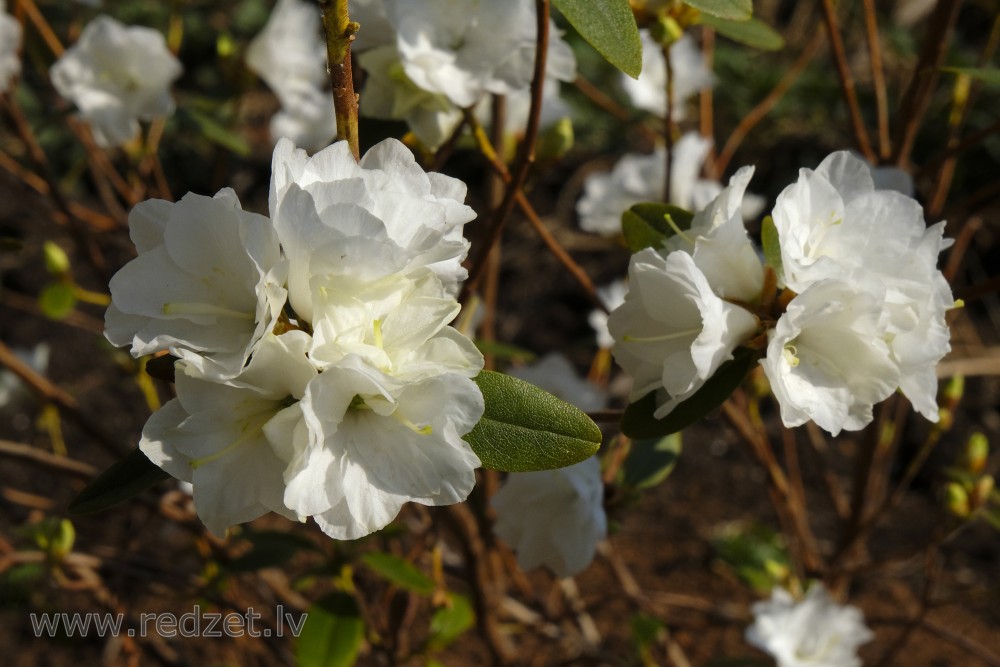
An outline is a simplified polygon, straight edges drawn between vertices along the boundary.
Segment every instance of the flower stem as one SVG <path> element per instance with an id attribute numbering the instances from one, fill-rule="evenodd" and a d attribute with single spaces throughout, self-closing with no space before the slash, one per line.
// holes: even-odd
<path id="1" fill-rule="evenodd" d="M 334 99 L 337 130 L 337 140 L 347 140 L 356 161 L 360 159 L 360 151 L 358 135 L 358 96 L 354 93 L 351 57 L 351 44 L 360 25 L 349 20 L 348 0 L 319 0 L 327 46 L 328 70 L 332 85 L 332 94 Z"/>

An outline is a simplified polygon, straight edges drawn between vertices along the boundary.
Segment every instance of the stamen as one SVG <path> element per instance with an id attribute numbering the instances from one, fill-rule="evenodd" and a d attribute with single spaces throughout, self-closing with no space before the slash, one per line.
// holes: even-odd
<path id="1" fill-rule="evenodd" d="M 783 355 L 786 362 L 793 368 L 797 367 L 801 363 L 797 355 L 797 348 L 792 344 L 786 344 L 783 349 Z"/>

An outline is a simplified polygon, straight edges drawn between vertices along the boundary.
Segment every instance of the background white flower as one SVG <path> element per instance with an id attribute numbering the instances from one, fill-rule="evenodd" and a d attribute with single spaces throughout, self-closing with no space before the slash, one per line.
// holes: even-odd
<path id="1" fill-rule="evenodd" d="M 33 395 L 30 389 L 24 385 L 23 381 L 9 369 L 4 368 L 0 370 L 0 408 L 12 406 Z M 46 372 L 50 355 L 50 349 L 48 344 L 43 342 L 36 345 L 32 349 L 14 348 L 12 351 L 16 357 L 26 363 L 34 370 L 43 376 Z"/>
<path id="2" fill-rule="evenodd" d="M 494 528 L 495 533 L 516 551 L 519 567 L 528 570 L 544 565 L 561 578 L 571 576 L 585 569 L 593 559 L 597 543 L 607 536 L 607 520 L 603 505 L 603 487 L 599 459 L 595 456 L 574 465 L 554 470 L 510 474 L 490 503 L 498 516 Z"/>
<path id="3" fill-rule="evenodd" d="M 5 0 L 0 0 L 0 92 L 6 91 L 12 79 L 19 74 L 21 65 L 18 53 L 21 45 L 22 31 L 20 23 L 12 16 L 6 12 Z"/>
<path id="4" fill-rule="evenodd" d="M 174 111 L 174 103 L 168 88 L 183 73 L 180 63 L 168 50 L 163 36 L 155 30 L 138 26 L 126 26 L 111 17 L 100 15 L 85 27 L 78 42 L 67 50 L 49 71 L 53 85 L 62 96 L 74 102 L 79 109 L 82 117 L 90 123 L 96 143 L 103 146 L 121 145 L 134 138 L 139 131 L 138 121 L 167 116 Z"/>
<path id="5" fill-rule="evenodd" d="M 803 600 L 796 601 L 789 592 L 781 588 L 774 589 L 770 600 L 759 602 L 753 605 L 754 623 L 746 629 L 746 641 L 771 655 L 777 662 L 777 667 L 859 667 L 863 664 L 857 654 L 857 648 L 875 637 L 866 626 L 861 611 L 855 607 L 835 603 L 821 584 L 814 583 Z"/>
<path id="6" fill-rule="evenodd" d="M 603 409 L 607 402 L 607 395 L 603 390 L 578 375 L 570 362 L 564 355 L 557 353 L 549 353 L 530 365 L 510 369 L 509 374 L 537 386 L 586 412 Z"/>
<path id="7" fill-rule="evenodd" d="M 642 50 L 642 70 L 637 80 L 623 74 L 621 78 L 622 86 L 634 106 L 661 117 L 666 116 L 666 64 L 661 45 L 653 39 L 648 30 L 641 30 Z M 695 93 L 714 84 L 714 77 L 695 41 L 690 35 L 685 34 L 669 48 L 672 69 L 674 95 L 672 117 L 674 121 L 682 120 L 686 114 L 684 101 Z"/>
<path id="8" fill-rule="evenodd" d="M 627 282 L 623 280 L 616 280 L 609 284 L 597 288 L 597 297 L 605 307 L 607 312 L 597 309 L 592 310 L 588 316 L 588 322 L 595 332 L 598 346 L 602 349 L 611 349 L 614 344 L 614 339 L 609 332 L 607 323 L 609 314 L 624 303 L 628 288 Z"/>

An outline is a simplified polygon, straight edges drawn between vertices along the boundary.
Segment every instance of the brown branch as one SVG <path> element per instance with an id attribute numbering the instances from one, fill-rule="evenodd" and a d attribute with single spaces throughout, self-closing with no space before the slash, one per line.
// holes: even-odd
<path id="1" fill-rule="evenodd" d="M 892 158 L 892 163 L 903 167 L 908 161 L 913 148 L 916 136 L 928 107 L 939 76 L 938 70 L 943 59 L 949 39 L 949 35 L 955 23 L 962 0 L 939 0 L 927 22 L 928 29 L 912 76 L 899 108 L 897 131 Z"/>
<path id="2" fill-rule="evenodd" d="M 824 20 L 844 98 L 847 104 L 852 128 L 859 151 L 872 163 L 876 162 L 877 158 L 871 145 L 861 112 L 857 97 L 854 80 L 850 72 L 844 45 L 841 37 L 839 23 L 834 5 L 832 0 L 820 0 L 823 10 Z"/>
<path id="3" fill-rule="evenodd" d="M 18 0 L 19 5 L 34 25 L 53 54 L 57 58 L 61 57 L 66 50 L 42 14 L 33 0 Z"/>
<path id="4" fill-rule="evenodd" d="M 671 195 L 671 186 L 673 166 L 673 139 L 674 91 L 673 70 L 670 58 L 670 47 L 664 44 L 661 50 L 664 58 L 665 66 L 665 84 L 666 102 L 665 115 L 663 123 L 663 136 L 665 144 L 665 167 L 664 180 L 663 201 L 669 203 Z"/>
<path id="5" fill-rule="evenodd" d="M 549 32 L 549 0 L 536 0 L 536 43 L 534 69 L 531 87 L 531 102 L 527 126 L 520 147 L 520 151 L 515 165 L 511 172 L 501 204 L 494 212 L 484 243 L 470 265 L 468 278 L 462 287 L 462 296 L 466 296 L 475 289 L 486 265 L 486 260 L 492 248 L 501 236 L 511 211 L 535 158 L 534 152 L 540 125 Z M 467 118 L 472 113 L 467 111 Z"/>
<path id="6" fill-rule="evenodd" d="M 887 94 L 884 68 L 879 37 L 875 0 L 864 0 L 864 13 L 875 97 L 878 128 L 879 155 L 880 159 L 888 159 L 891 151 Z"/>
<path id="7" fill-rule="evenodd" d="M 89 464 L 62 456 L 58 456 L 47 451 L 25 444 L 0 439 L 0 456 L 13 458 L 52 470 L 82 477 L 91 478 L 98 474 L 99 470 Z"/>
<path id="8" fill-rule="evenodd" d="M 360 149 L 358 131 L 358 96 L 354 93 L 351 53 L 351 44 L 360 25 L 350 22 L 347 0 L 319 0 L 322 13 L 322 19 L 326 40 L 329 76 L 332 84 L 332 94 L 334 100 L 338 140 L 346 140 L 356 160 L 360 160 Z"/>
<path id="9" fill-rule="evenodd" d="M 824 40 L 822 31 L 817 29 L 815 37 L 775 86 L 759 103 L 744 116 L 730 135 L 714 164 L 713 171 L 716 178 L 721 178 L 739 146 L 752 129 L 771 111 L 785 94 L 793 85 L 822 47 Z"/>

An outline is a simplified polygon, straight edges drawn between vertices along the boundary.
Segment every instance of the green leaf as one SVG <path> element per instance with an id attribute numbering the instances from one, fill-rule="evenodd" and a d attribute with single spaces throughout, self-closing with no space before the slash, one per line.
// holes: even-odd
<path id="1" fill-rule="evenodd" d="M 236 558 L 225 565 L 225 569 L 231 573 L 247 572 L 272 567 L 277 567 L 287 564 L 300 550 L 319 551 L 318 547 L 310 540 L 297 534 L 278 531 L 252 531 L 241 536 L 253 544 L 253 549 L 245 554 Z"/>
<path id="2" fill-rule="evenodd" d="M 336 592 L 321 599 L 312 605 L 297 641 L 296 654 L 298 667 L 348 667 L 355 663 L 364 633 L 364 624 L 356 602 L 352 596 L 341 592 Z"/>
<path id="3" fill-rule="evenodd" d="M 753 351 L 745 348 L 738 348 L 734 354 L 734 359 L 724 363 L 708 381 L 690 397 L 675 407 L 673 411 L 660 420 L 653 416 L 657 406 L 656 392 L 651 392 L 638 401 L 629 405 L 626 409 L 621 424 L 623 433 L 636 440 L 658 438 L 678 432 L 706 416 L 721 405 L 740 385 L 757 361 Z"/>
<path id="4" fill-rule="evenodd" d="M 476 618 L 472 605 L 467 597 L 457 594 L 448 595 L 449 605 L 439 609 L 433 614 L 430 624 L 430 636 L 428 640 L 428 649 L 434 651 L 443 649 L 452 643 L 465 632 L 474 626 Z"/>
<path id="5" fill-rule="evenodd" d="M 773 269 L 780 285 L 784 283 L 783 272 L 783 267 L 779 235 L 772 217 L 767 215 L 762 222 L 761 238 L 765 260 L 767 265 Z"/>
<path id="6" fill-rule="evenodd" d="M 609 63 L 635 79 L 640 74 L 642 65 L 642 45 L 635 19 L 628 0 L 552 0 L 555 6 L 587 42 L 591 44 Z"/>
<path id="7" fill-rule="evenodd" d="M 651 202 L 634 205 L 622 214 L 622 229 L 626 244 L 633 254 L 648 247 L 658 249 L 662 247 L 666 239 L 674 235 L 678 229 L 683 231 L 689 229 L 693 218 L 693 213 L 679 207 L 664 203 Z"/>
<path id="8" fill-rule="evenodd" d="M 721 18 L 739 21 L 744 21 L 750 19 L 752 15 L 752 0 L 684 0 L 685 4 L 695 8 L 708 15 Z"/>
<path id="9" fill-rule="evenodd" d="M 370 552 L 361 557 L 361 561 L 367 566 L 388 581 L 400 587 L 422 595 L 430 595 L 434 593 L 436 587 L 433 581 L 408 561 L 390 554 L 381 552 Z"/>
<path id="10" fill-rule="evenodd" d="M 464 436 L 481 460 L 484 468 L 510 472 L 546 470 L 568 466 L 588 458 L 598 451 L 602 438 L 601 431 L 588 416 L 577 408 L 526 382 L 497 372 L 484 371 L 474 379 L 482 392 L 485 403 L 485 414 L 474 429 Z"/>
<path id="11" fill-rule="evenodd" d="M 707 14 L 703 14 L 700 19 L 701 23 L 712 28 L 719 34 L 736 42 L 758 49 L 766 51 L 776 51 L 782 49 L 785 44 L 783 37 L 776 31 L 764 22 L 754 18 L 743 20 L 733 20 L 721 18 Z"/>
<path id="12" fill-rule="evenodd" d="M 87 514 L 101 511 L 136 495 L 160 482 L 170 478 L 169 474 L 151 462 L 141 450 L 135 448 L 121 460 L 113 464 L 85 487 L 69 504 L 69 511 L 74 514 Z"/>
<path id="13" fill-rule="evenodd" d="M 941 67 L 941 71 L 954 74 L 967 76 L 973 79 L 979 80 L 990 85 L 1000 85 L 1000 69 L 992 68 L 972 68 L 950 67 Z"/>
<path id="14" fill-rule="evenodd" d="M 722 528 L 712 539 L 712 544 L 720 560 L 733 569 L 739 577 L 760 593 L 768 593 L 774 586 L 784 583 L 791 571 L 789 556 L 781 535 L 770 527 L 760 523 L 749 525 L 730 524 Z"/>
<path id="15" fill-rule="evenodd" d="M 642 439 L 633 441 L 630 446 L 629 453 L 622 468 L 621 482 L 625 485 L 637 490 L 649 489 L 662 482 L 673 470 L 680 455 L 682 444 L 681 433 L 674 433 L 665 437 L 657 439 Z"/>
<path id="16" fill-rule="evenodd" d="M 250 155 L 250 147 L 246 140 L 222 125 L 210 115 L 193 108 L 188 108 L 183 113 L 193 121 L 206 139 L 223 147 L 242 157 Z"/>
<path id="17" fill-rule="evenodd" d="M 47 317 L 54 320 L 60 320 L 66 317 L 74 310 L 77 301 L 72 284 L 62 282 L 55 282 L 49 284 L 43 289 L 38 298 L 38 304 L 43 314 Z"/>

